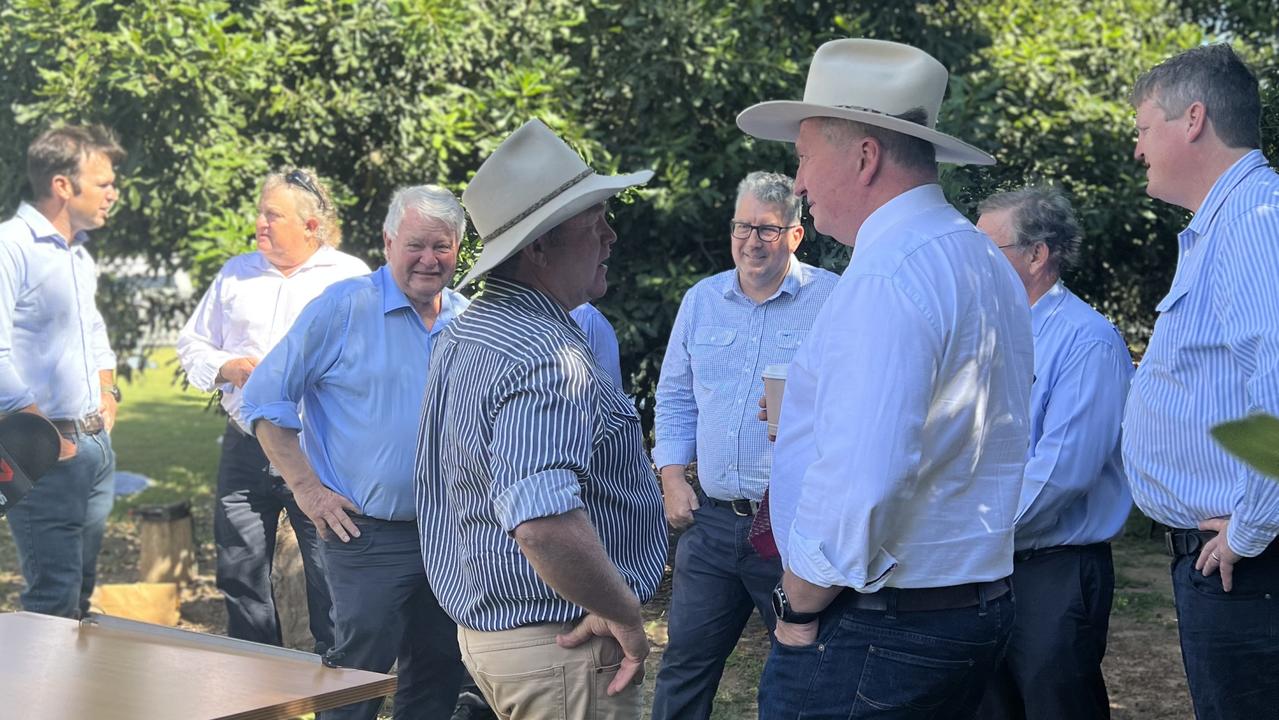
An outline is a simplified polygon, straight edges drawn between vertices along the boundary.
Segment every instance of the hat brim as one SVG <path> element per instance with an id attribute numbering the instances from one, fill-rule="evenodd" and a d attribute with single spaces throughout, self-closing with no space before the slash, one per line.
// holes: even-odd
<path id="1" fill-rule="evenodd" d="M 60 449 L 59 433 L 53 424 L 43 417 L 32 413 L 18 412 L 0 419 L 0 445 L 18 465 L 20 470 L 33 482 L 53 468 L 57 461 Z"/>
<path id="2" fill-rule="evenodd" d="M 501 234 L 484 240 L 484 246 L 479 257 L 459 285 L 459 289 L 493 270 L 549 230 L 589 208 L 614 196 L 627 188 L 645 184 L 651 179 L 654 173 L 650 169 L 621 175 L 593 175 L 573 186 Z"/>
<path id="3" fill-rule="evenodd" d="M 803 120 L 814 117 L 830 117 L 850 120 L 898 132 L 922 139 L 934 145 L 938 162 L 962 165 L 994 165 L 995 161 L 993 157 L 977 148 L 953 137 L 913 122 L 888 115 L 867 111 L 812 104 L 799 101 L 768 101 L 751 106 L 739 114 L 736 121 L 739 128 L 748 134 L 761 139 L 794 143 L 798 136 L 800 124 Z"/>

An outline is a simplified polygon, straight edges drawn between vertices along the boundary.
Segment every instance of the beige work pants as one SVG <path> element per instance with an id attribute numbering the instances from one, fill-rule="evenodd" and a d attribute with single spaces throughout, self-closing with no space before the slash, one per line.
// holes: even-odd
<path id="1" fill-rule="evenodd" d="M 620 647 L 613 638 L 596 637 L 573 649 L 560 648 L 555 641 L 555 635 L 569 631 L 575 623 L 533 625 L 500 632 L 481 632 L 458 626 L 458 637 L 463 661 L 494 711 L 501 720 L 638 720 L 641 716 L 642 686 L 634 683 L 617 695 L 608 696 L 606 689 L 615 676 L 623 656 Z"/>

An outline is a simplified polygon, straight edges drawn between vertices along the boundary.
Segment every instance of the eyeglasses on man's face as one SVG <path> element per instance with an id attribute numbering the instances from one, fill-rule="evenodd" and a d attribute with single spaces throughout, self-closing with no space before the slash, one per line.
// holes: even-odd
<path id="1" fill-rule="evenodd" d="M 323 196 L 312 180 L 301 170 L 293 170 L 285 176 L 285 182 L 301 188 L 309 192 L 316 197 L 319 202 L 321 210 L 326 207 L 326 202 Z"/>
<path id="2" fill-rule="evenodd" d="M 730 222 L 730 231 L 733 238 L 740 240 L 748 240 L 752 232 L 756 233 L 761 241 L 768 243 L 776 242 L 781 236 L 784 231 L 796 227 L 796 225 L 781 226 L 771 225 L 755 225 L 734 220 Z"/>

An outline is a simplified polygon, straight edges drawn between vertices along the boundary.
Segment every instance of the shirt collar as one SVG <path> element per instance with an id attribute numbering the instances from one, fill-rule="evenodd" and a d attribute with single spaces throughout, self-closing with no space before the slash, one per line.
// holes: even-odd
<path id="1" fill-rule="evenodd" d="M 378 287 L 382 298 L 382 310 L 385 315 L 397 310 L 406 309 L 416 316 L 416 310 L 408 298 L 398 286 L 390 273 L 389 266 L 384 265 L 372 274 L 373 283 Z M 442 328 L 462 311 L 458 293 L 446 287 L 440 292 L 441 302 L 440 310 L 432 327 L 432 334 Z"/>
<path id="2" fill-rule="evenodd" d="M 1191 239 L 1204 233 L 1228 196 L 1245 177 L 1258 168 L 1269 166 L 1268 162 L 1261 150 L 1255 149 L 1242 156 L 1215 181 L 1200 207 L 1183 233 L 1192 232 Z"/>
<path id="3" fill-rule="evenodd" d="M 22 219 L 29 227 L 37 239 L 52 239 L 64 246 L 68 246 L 67 241 L 45 216 L 29 202 L 22 201 L 16 212 L 16 216 Z M 86 232 L 80 231 L 74 237 L 71 244 L 84 244 L 90 239 Z"/>
<path id="4" fill-rule="evenodd" d="M 760 304 L 766 303 L 776 298 L 783 293 L 793 297 L 797 294 L 803 282 L 801 264 L 793 253 L 789 257 L 787 270 L 777 290 Z M 728 281 L 722 289 L 722 296 L 731 300 L 734 296 L 743 298 L 754 303 L 744 292 L 741 287 L 738 273 L 735 271 L 729 274 Z"/>
<path id="5" fill-rule="evenodd" d="M 322 245 L 288 277 L 293 277 L 306 270 L 318 267 L 326 267 L 335 266 L 338 262 L 338 251 L 328 245 Z M 264 272 L 272 272 L 283 275 L 265 256 L 261 251 L 255 251 L 256 261 Z"/>
<path id="6" fill-rule="evenodd" d="M 866 246 L 885 234 L 898 224 L 930 209 L 948 204 L 939 184 L 931 183 L 913 188 L 893 198 L 871 213 L 863 223 L 857 235 L 855 243 L 858 250 L 864 250 Z"/>
<path id="7" fill-rule="evenodd" d="M 530 286 L 508 278 L 490 276 L 486 279 L 483 297 L 490 299 L 503 299 L 513 301 L 536 313 L 545 315 L 558 321 L 582 334 L 580 328 L 566 311 L 550 296 Z"/>
<path id="8" fill-rule="evenodd" d="M 1059 280 L 1042 296 L 1034 304 L 1031 308 L 1031 315 L 1033 335 L 1038 336 L 1049 318 L 1054 314 L 1064 301 L 1066 297 L 1066 293 L 1063 283 Z"/>

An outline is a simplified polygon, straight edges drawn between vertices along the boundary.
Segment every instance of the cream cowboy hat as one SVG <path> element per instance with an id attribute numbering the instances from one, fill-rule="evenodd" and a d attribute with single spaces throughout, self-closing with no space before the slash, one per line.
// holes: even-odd
<path id="1" fill-rule="evenodd" d="M 895 131 L 928 141 L 935 146 L 938 163 L 991 165 L 995 162 L 990 155 L 968 144 L 934 129 L 948 80 L 948 72 L 942 64 L 924 51 L 900 43 L 867 39 L 845 39 L 826 42 L 816 52 L 809 70 L 803 101 L 771 101 L 757 104 L 738 114 L 737 124 L 742 131 L 761 139 L 794 142 L 798 135 L 800 122 L 811 117 L 841 118 Z M 928 115 L 923 125 L 896 116 L 921 107 Z"/>
<path id="2" fill-rule="evenodd" d="M 654 174 L 649 170 L 614 176 L 598 175 L 562 140 L 538 119 L 528 122 L 506 139 L 480 167 L 462 194 L 462 202 L 483 242 L 483 251 L 460 285 L 464 286 L 495 268 L 552 228 L 629 187 L 646 183 Z"/>

